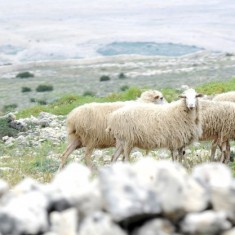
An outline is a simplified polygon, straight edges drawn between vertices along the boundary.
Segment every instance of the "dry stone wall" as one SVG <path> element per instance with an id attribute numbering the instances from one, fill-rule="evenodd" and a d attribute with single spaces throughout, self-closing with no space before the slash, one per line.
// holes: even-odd
<path id="1" fill-rule="evenodd" d="M 221 163 L 207 163 L 194 167 L 190 174 L 180 164 L 169 161 L 157 161 L 150 158 L 145 158 L 135 163 L 117 163 L 99 168 L 96 176 L 84 165 L 74 163 L 69 165 L 60 172 L 56 174 L 50 183 L 42 184 L 33 179 L 27 178 L 10 190 L 6 182 L 0 179 L 0 235 L 8 235 L 42 234 L 47 235 L 135 235 L 181 235 L 185 234 L 192 235 L 235 235 L 235 181 L 229 168 Z"/>

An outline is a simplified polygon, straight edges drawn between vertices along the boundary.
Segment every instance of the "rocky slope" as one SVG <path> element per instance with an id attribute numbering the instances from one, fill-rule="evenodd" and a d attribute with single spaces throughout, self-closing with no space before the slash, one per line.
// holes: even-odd
<path id="1" fill-rule="evenodd" d="M 177 57 L 125 55 L 99 58 L 75 60 L 35 62 L 20 64 L 0 66 L 0 89 L 1 93 L 0 106 L 0 112 L 5 105 L 16 104 L 18 110 L 26 107 L 33 106 L 32 99 L 50 102 L 66 94 L 77 94 L 82 95 L 88 90 L 97 96 L 105 96 L 114 92 L 119 92 L 123 86 L 136 86 L 141 88 L 145 87 L 156 89 L 160 89 L 165 87 L 178 88 L 182 85 L 195 86 L 209 82 L 216 81 L 225 81 L 229 80 L 235 76 L 235 68 L 234 64 L 235 58 L 234 54 L 224 53 L 220 53 L 204 51 L 190 55 Z M 36 92 L 36 87 L 42 84 L 48 84 L 53 86 L 53 90 L 49 92 Z M 16 78 L 17 73 L 29 71 L 35 76 L 27 79 Z M 100 82 L 100 77 L 104 75 L 110 76 L 110 80 L 105 82 Z M 22 87 L 27 87 L 32 90 L 29 92 L 22 92 Z M 119 78 L 120 72 L 126 75 L 124 80 Z"/>

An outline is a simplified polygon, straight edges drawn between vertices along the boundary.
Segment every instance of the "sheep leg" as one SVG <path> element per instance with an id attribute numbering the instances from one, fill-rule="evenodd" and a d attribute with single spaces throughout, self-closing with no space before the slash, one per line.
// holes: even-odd
<path id="1" fill-rule="evenodd" d="M 226 157 L 224 163 L 227 164 L 229 163 L 230 159 L 230 151 L 231 153 L 230 148 L 230 144 L 228 139 L 226 142 Z"/>
<path id="2" fill-rule="evenodd" d="M 228 164 L 227 163 L 229 162 L 230 158 L 230 144 L 228 140 L 224 142 L 223 142 L 221 146 L 220 147 L 221 151 L 221 155 L 220 162 Z"/>
<path id="3" fill-rule="evenodd" d="M 171 150 L 172 161 L 175 162 L 173 161 L 177 161 L 177 152 L 175 150 Z"/>
<path id="4" fill-rule="evenodd" d="M 178 158 L 180 163 L 182 163 L 183 156 L 185 153 L 184 147 L 182 147 L 178 149 Z"/>
<path id="5" fill-rule="evenodd" d="M 61 161 L 58 171 L 62 170 L 64 167 L 66 161 L 69 155 L 76 149 L 81 147 L 81 142 L 79 140 L 75 139 L 74 139 L 67 147 L 65 151 L 64 152 L 61 157 Z"/>
<path id="6" fill-rule="evenodd" d="M 212 142 L 211 149 L 211 156 L 210 157 L 211 161 L 214 161 L 215 159 L 215 155 L 216 149 L 219 141 L 218 137 L 216 140 L 215 138 Z"/>
<path id="7" fill-rule="evenodd" d="M 126 143 L 124 149 L 124 160 L 125 162 L 130 161 L 130 155 L 132 148 L 130 145 L 131 144 Z"/>
<path id="8" fill-rule="evenodd" d="M 93 148 L 86 147 L 85 154 L 85 163 L 88 167 L 92 169 L 92 164 L 93 166 L 92 162 L 91 157 L 93 150 Z"/>
<path id="9" fill-rule="evenodd" d="M 116 150 L 115 151 L 113 155 L 112 154 L 111 162 L 115 162 L 114 161 L 116 162 L 118 158 L 122 153 L 123 152 L 123 148 L 122 144 L 117 144 Z"/>

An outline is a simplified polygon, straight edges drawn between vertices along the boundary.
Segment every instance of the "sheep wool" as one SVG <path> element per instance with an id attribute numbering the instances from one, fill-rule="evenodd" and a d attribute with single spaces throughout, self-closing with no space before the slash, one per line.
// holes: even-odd
<path id="1" fill-rule="evenodd" d="M 93 103 L 85 104 L 74 109 L 68 114 L 67 119 L 67 125 L 68 145 L 61 158 L 61 162 L 59 170 L 63 168 L 68 157 L 74 150 L 82 147 L 86 147 L 85 154 L 85 164 L 91 167 L 92 166 L 91 155 L 95 148 L 103 148 L 114 147 L 116 143 L 114 137 L 111 133 L 107 133 L 105 130 L 107 127 L 107 118 L 109 114 L 118 109 L 126 105 L 134 105 L 140 102 L 151 102 L 160 104 L 161 102 L 162 93 L 158 91 L 154 91 L 146 91 L 144 96 L 139 98 L 137 101 L 115 102 L 97 103 Z"/>
<path id="2" fill-rule="evenodd" d="M 192 89 L 185 92 L 186 96 L 179 100 L 165 105 L 141 104 L 133 106 L 126 106 L 111 113 L 108 119 L 108 126 L 107 130 L 113 134 L 117 141 L 116 151 L 113 156 L 113 160 L 116 160 L 123 150 L 126 161 L 129 159 L 129 154 L 134 147 L 150 150 L 156 148 L 169 148 L 173 154 L 177 150 L 191 143 L 199 138 L 202 132 L 200 118 L 199 105 L 196 92 Z M 195 100 L 195 106 L 191 104 L 187 103 L 187 94 L 192 94 L 189 96 L 194 96 Z M 173 160 L 176 160 L 173 155 Z"/>
<path id="3" fill-rule="evenodd" d="M 235 91 L 231 91 L 229 92 L 223 93 L 216 95 L 213 99 L 213 101 L 226 101 L 235 102 Z"/>
<path id="4" fill-rule="evenodd" d="M 150 103 L 161 104 L 167 103 L 167 102 L 164 98 L 162 93 L 160 91 L 154 90 L 148 90 L 144 92 L 143 92 L 140 97 L 140 98 L 137 99 L 138 102 Z"/>
<path id="5" fill-rule="evenodd" d="M 211 160 L 214 160 L 215 151 L 218 144 L 222 150 L 222 154 L 221 161 L 229 162 L 230 152 L 229 140 L 235 140 L 235 104 L 231 102 L 223 102 L 200 100 L 201 110 L 201 116 L 203 133 L 200 140 L 213 140 L 211 152 Z"/>

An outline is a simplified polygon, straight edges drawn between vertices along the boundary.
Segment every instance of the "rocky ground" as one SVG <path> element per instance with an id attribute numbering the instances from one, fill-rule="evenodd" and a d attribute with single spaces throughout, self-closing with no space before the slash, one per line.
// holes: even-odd
<path id="1" fill-rule="evenodd" d="M 12 137 L 6 136 L 2 137 L 2 142 L 3 140 L 5 146 L 15 148 L 17 152 L 23 151 L 28 148 L 33 152 L 36 148 L 40 148 L 46 141 L 51 147 L 48 153 L 48 158 L 52 158 L 57 162 L 59 162 L 60 156 L 65 149 L 67 143 L 66 122 L 66 116 L 59 116 L 44 112 L 41 112 L 38 117 L 30 116 L 32 117 L 17 120 L 14 115 L 10 113 L 5 117 L 8 117 L 10 121 L 9 124 L 12 128 L 16 129 L 20 132 L 16 136 Z M 209 157 L 209 145 L 201 143 L 195 142 L 191 147 L 186 150 L 185 160 L 186 159 L 188 160 L 184 162 L 186 168 L 190 168 L 194 165 L 198 163 L 208 161 Z M 110 163 L 110 159 L 114 148 L 99 150 L 95 150 L 93 154 L 93 161 L 95 166 L 102 166 Z M 155 150 L 148 153 L 148 156 L 158 159 L 170 159 L 170 151 L 165 149 Z M 71 155 L 70 159 L 73 159 L 73 161 L 81 162 L 83 159 L 83 148 L 75 151 Z M 142 158 L 146 156 L 144 151 L 140 151 L 139 149 L 134 149 L 131 155 L 132 160 L 135 161 Z M 59 146 L 63 146 L 63 148 L 59 154 L 54 150 Z"/>
<path id="2" fill-rule="evenodd" d="M 124 164 L 120 162 L 110 165 L 110 150 L 96 150 L 93 155 L 93 160 L 98 169 L 95 174 L 82 164 L 83 150 L 76 150 L 71 157 L 73 163 L 68 163 L 67 167 L 59 173 L 53 173 L 52 180 L 46 183 L 40 183 L 36 180 L 27 177 L 11 189 L 9 184 L 5 180 L 0 180 L 0 235 L 44 234 L 49 235 L 88 235 L 92 234 L 103 235 L 144 235 L 148 234 L 177 235 L 235 235 L 235 217 L 234 188 L 235 182 L 229 167 L 219 163 L 207 163 L 210 149 L 197 142 L 187 149 L 184 167 L 169 160 L 169 152 L 165 150 L 152 151 L 147 157 L 138 150 L 133 151 L 131 157 L 133 162 Z M 66 142 L 66 128 L 64 116 L 58 116 L 47 113 L 42 113 L 37 117 L 31 117 L 17 120 L 12 113 L 7 116 L 10 126 L 20 131 L 16 137 L 3 137 L 4 146 L 15 149 L 13 156 L 7 157 L 16 157 L 19 151 L 29 148 L 34 152 L 47 141 L 50 145 L 50 150 L 46 153 L 48 158 L 52 158 L 59 163 L 59 155 L 54 152 L 55 148 L 63 143 L 64 147 Z M 5 156 L 1 156 L 3 162 Z M 0 171 L 5 167 L 0 167 Z M 191 173 L 187 173 L 189 168 Z"/>

